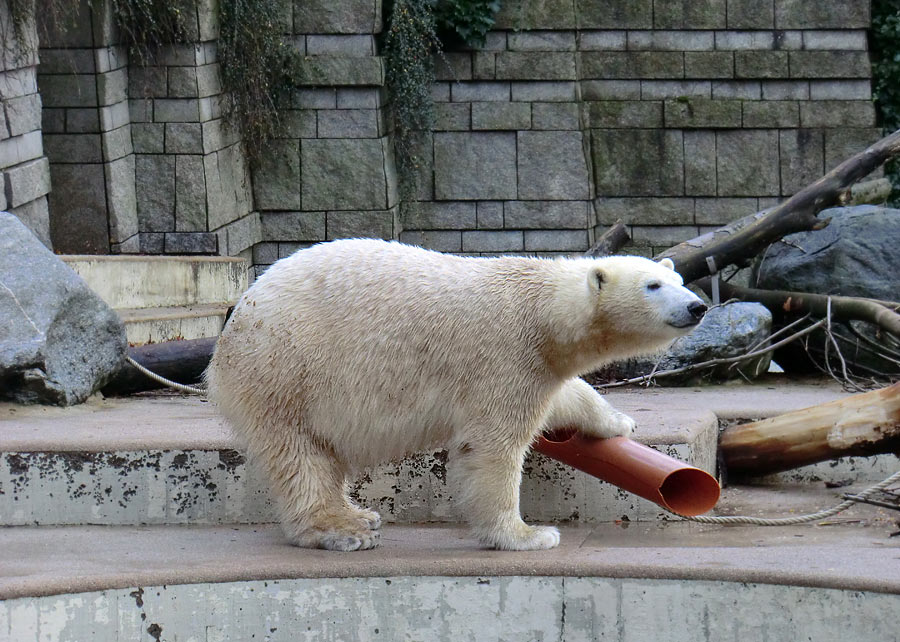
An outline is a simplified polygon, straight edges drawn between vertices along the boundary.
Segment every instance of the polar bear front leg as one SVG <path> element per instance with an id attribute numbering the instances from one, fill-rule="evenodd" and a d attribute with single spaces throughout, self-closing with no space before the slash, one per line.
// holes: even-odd
<path id="1" fill-rule="evenodd" d="M 545 417 L 542 432 L 566 428 L 576 428 L 585 435 L 601 438 L 608 438 L 616 436 L 630 437 L 635 426 L 635 420 L 613 408 L 594 388 L 580 378 L 574 378 L 566 381 L 551 401 L 551 405 Z"/>
<path id="2" fill-rule="evenodd" d="M 457 500 L 463 515 L 480 541 L 494 548 L 505 550 L 540 550 L 556 547 L 559 543 L 559 530 L 549 526 L 530 526 L 521 519 L 519 511 L 519 494 L 524 456 L 528 446 L 512 447 L 505 445 L 467 442 L 453 452 L 450 471 L 454 478 L 454 486 L 459 494 Z"/>

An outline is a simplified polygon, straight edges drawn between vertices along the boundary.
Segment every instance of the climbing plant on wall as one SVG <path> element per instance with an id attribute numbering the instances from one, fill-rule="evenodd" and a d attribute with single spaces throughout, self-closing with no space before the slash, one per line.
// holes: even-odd
<path id="1" fill-rule="evenodd" d="M 887 133 L 900 129 L 900 0 L 873 0 L 872 7 L 871 51 L 873 80 L 873 95 L 880 117 L 880 121 Z M 897 187 L 900 183 L 900 163 L 891 160 L 885 167 L 886 174 L 895 187 L 892 197 L 892 204 L 897 205 Z"/>

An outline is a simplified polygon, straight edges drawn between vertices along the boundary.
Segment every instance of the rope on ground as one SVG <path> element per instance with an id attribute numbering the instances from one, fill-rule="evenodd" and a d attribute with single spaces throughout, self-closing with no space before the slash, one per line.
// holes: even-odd
<path id="1" fill-rule="evenodd" d="M 681 516 L 683 520 L 706 524 L 743 524 L 765 526 L 784 526 L 801 524 L 825 519 L 845 510 L 859 501 L 896 483 L 900 483 L 900 471 L 898 471 L 881 482 L 872 486 L 857 494 L 857 500 L 846 500 L 829 509 L 810 514 L 784 518 L 761 518 L 746 516 L 705 516 L 689 517 Z"/>
<path id="2" fill-rule="evenodd" d="M 139 363 L 131 357 L 126 355 L 126 359 L 128 363 L 150 378 L 164 385 L 178 390 L 184 392 L 194 394 L 205 394 L 206 390 L 204 388 L 189 386 L 172 381 L 151 371 Z"/>

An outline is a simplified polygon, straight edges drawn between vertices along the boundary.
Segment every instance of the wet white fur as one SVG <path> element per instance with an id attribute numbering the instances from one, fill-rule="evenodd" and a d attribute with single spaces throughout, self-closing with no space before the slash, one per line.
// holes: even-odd
<path id="1" fill-rule="evenodd" d="M 285 532 L 296 545 L 351 550 L 377 545 L 379 515 L 354 505 L 346 495 L 346 477 L 354 470 L 427 449 L 448 447 L 460 511 L 484 544 L 503 549 L 526 550 L 556 547 L 560 538 L 556 528 L 525 525 L 518 512 L 522 460 L 535 436 L 545 428 L 576 425 L 586 433 L 603 437 L 630 434 L 635 423 L 577 377 L 611 360 L 655 351 L 688 331 L 665 323 L 673 308 L 696 300 L 670 266 L 633 256 L 598 259 L 462 258 L 377 240 L 345 240 L 318 245 L 275 263 L 243 296 L 222 335 L 207 374 L 211 397 L 265 469 L 279 502 Z M 651 281 L 662 285 L 651 294 L 645 288 Z"/>

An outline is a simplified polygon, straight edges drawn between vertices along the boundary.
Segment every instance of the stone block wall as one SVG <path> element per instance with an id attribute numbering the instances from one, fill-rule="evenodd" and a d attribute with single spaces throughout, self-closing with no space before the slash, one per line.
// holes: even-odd
<path id="1" fill-rule="evenodd" d="M 414 200 L 400 204 L 384 88 L 384 65 L 378 50 L 383 8 L 380 0 L 281 0 L 282 32 L 303 57 L 303 82 L 281 114 L 284 129 L 251 167 L 239 134 L 228 127 L 217 50 L 217 1 L 203 0 L 189 18 L 191 44 L 166 47 L 146 66 L 130 60 L 114 27 L 108 0 L 82 0 L 75 24 L 41 42 L 37 95 L 34 85 L 34 59 L 4 62 L 0 160 L 7 203 L 64 252 L 210 253 L 249 256 L 261 268 L 307 244 L 354 235 L 398 239 L 443 251 L 467 254 L 525 253 L 546 254 L 582 252 L 604 228 L 621 217 L 634 237 L 629 251 L 648 255 L 785 198 L 879 136 L 871 95 L 866 33 L 870 20 L 867 0 L 606 0 L 505 0 L 494 29 L 479 50 L 450 51 L 438 58 L 434 100 L 437 124 L 425 140 Z M 51 182 L 49 224 L 46 204 L 48 165 L 42 150 L 46 148 Z M 43 139 L 35 121 L 43 98 Z"/>
<path id="2" fill-rule="evenodd" d="M 399 230 L 397 186 L 391 141 L 385 117 L 383 60 L 377 55 L 376 36 L 381 30 L 381 2 L 377 0 L 354 0 L 338 3 L 324 1 L 297 0 L 285 8 L 285 32 L 303 57 L 305 85 L 295 92 L 291 106 L 282 113 L 285 126 L 280 138 L 270 145 L 253 177 L 255 207 L 260 211 L 262 242 L 255 246 L 253 257 L 260 269 L 304 246 L 325 240 L 352 237 L 398 238 Z"/>
<path id="3" fill-rule="evenodd" d="M 47 195 L 50 190 L 49 164 L 45 155 L 41 133 L 41 100 L 36 81 L 37 49 L 36 26 L 28 23 L 18 30 L 13 26 L 8 4 L 2 3 L 0 7 L 0 39 L 4 43 L 0 53 L 0 143 L 0 175 L 2 182 L 0 193 L 0 209 L 13 213 L 29 227 L 46 246 L 51 246 L 49 213 Z"/>

